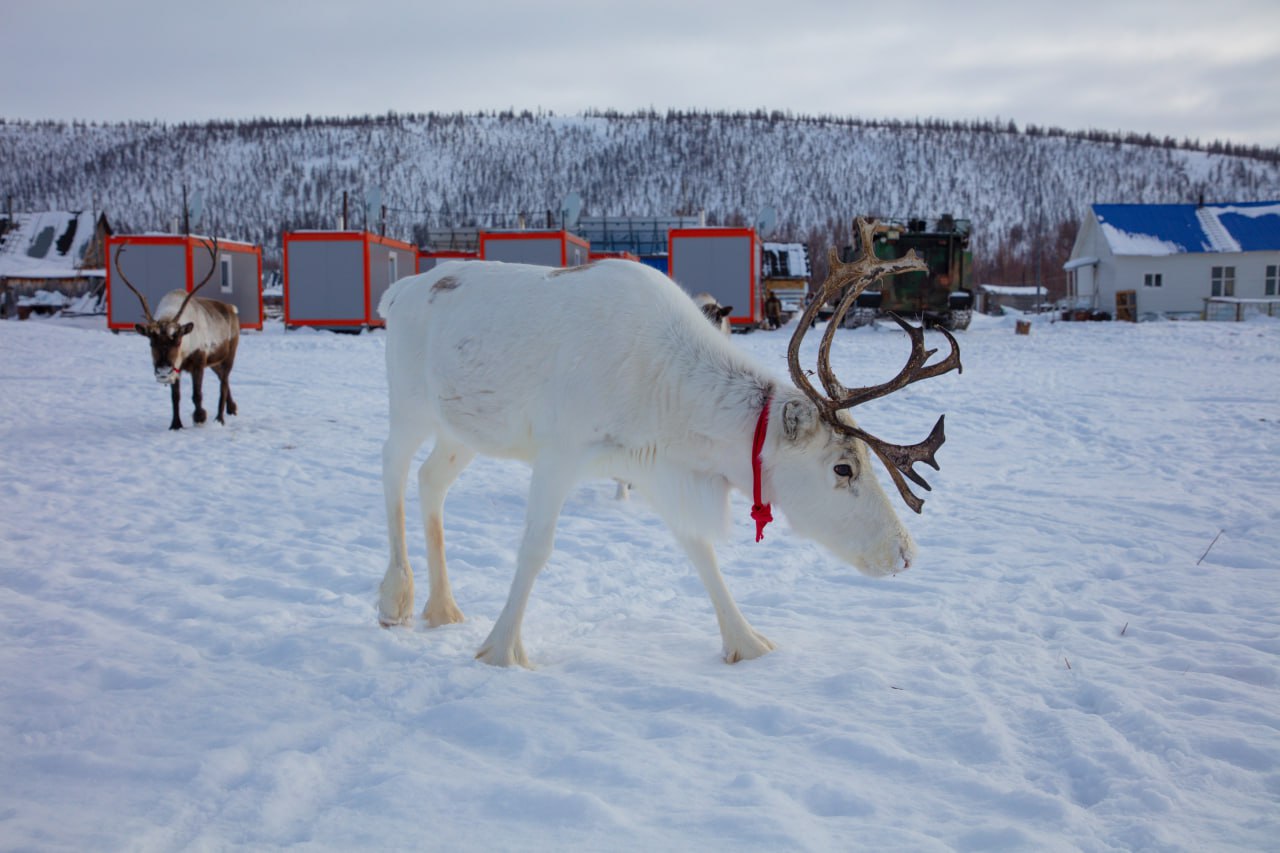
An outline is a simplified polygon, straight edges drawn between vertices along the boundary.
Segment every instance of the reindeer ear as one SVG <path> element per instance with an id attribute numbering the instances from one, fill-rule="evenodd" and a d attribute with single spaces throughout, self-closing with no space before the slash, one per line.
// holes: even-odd
<path id="1" fill-rule="evenodd" d="M 783 407 L 782 417 L 784 432 L 789 440 L 795 441 L 812 433 L 817 426 L 818 416 L 816 408 L 808 402 L 797 400 L 790 400 Z"/>
<path id="2" fill-rule="evenodd" d="M 137 333 L 144 336 L 148 336 L 148 331 L 146 327 L 140 323 L 135 324 L 135 329 Z"/>
<path id="3" fill-rule="evenodd" d="M 733 306 L 722 306 L 718 311 L 718 318 L 722 319 L 730 315 L 732 311 Z"/>
<path id="4" fill-rule="evenodd" d="M 189 322 L 182 325 L 180 331 L 182 335 L 190 334 L 194 327 L 194 322 Z"/>

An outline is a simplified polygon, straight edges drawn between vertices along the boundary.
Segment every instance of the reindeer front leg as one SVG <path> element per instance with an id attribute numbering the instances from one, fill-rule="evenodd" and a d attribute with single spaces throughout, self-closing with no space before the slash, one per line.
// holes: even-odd
<path id="1" fill-rule="evenodd" d="M 516 573 L 504 608 L 489 635 L 476 655 L 477 659 L 492 665 L 503 666 L 518 665 L 532 668 L 522 646 L 521 628 L 524 611 L 536 577 L 547 561 L 553 548 L 555 527 L 563 504 L 577 479 L 576 470 L 569 459 L 544 456 L 535 461 L 528 497 L 525 529 L 518 553 Z"/>
<path id="2" fill-rule="evenodd" d="M 202 392 L 203 373 L 204 371 L 203 365 L 196 364 L 190 368 L 190 373 L 193 387 L 192 398 L 194 406 L 193 419 L 196 424 L 203 424 L 207 419 L 207 412 L 203 409 L 202 404 L 203 397 Z"/>
<path id="3" fill-rule="evenodd" d="M 713 603 L 723 641 L 723 658 L 728 663 L 757 658 L 773 650 L 776 645 L 752 628 L 736 605 L 722 577 L 714 549 L 710 541 L 704 538 L 677 535 L 677 540 L 697 570 L 700 578 Z"/>
<path id="4" fill-rule="evenodd" d="M 180 418 L 180 377 L 176 377 L 171 384 L 172 417 L 170 426 L 170 430 L 179 430 L 184 427 Z"/>

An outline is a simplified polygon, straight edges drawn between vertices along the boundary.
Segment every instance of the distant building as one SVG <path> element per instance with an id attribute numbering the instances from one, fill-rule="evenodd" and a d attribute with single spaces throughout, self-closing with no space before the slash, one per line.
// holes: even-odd
<path id="1" fill-rule="evenodd" d="M 1042 286 L 1032 285 L 1006 285 L 980 284 L 977 289 L 977 310 L 984 314 L 1001 315 L 1007 310 L 1014 312 L 1027 312 L 1036 310 L 1047 300 L 1047 289 Z"/>
<path id="2" fill-rule="evenodd" d="M 384 320 L 376 314 L 378 303 L 389 286 L 400 278 L 417 273 L 418 249 L 414 245 L 370 232 L 369 231 L 294 231 L 283 234 L 283 317 L 287 328 L 303 326 L 354 331 L 385 326 Z"/>
<path id="3" fill-rule="evenodd" d="M 766 295 L 771 292 L 777 295 L 780 301 L 781 319 L 784 324 L 791 316 L 803 310 L 807 300 L 809 279 L 811 271 L 807 245 L 800 243 L 763 242 L 762 247 L 762 275 Z"/>
<path id="4" fill-rule="evenodd" d="M 101 289 L 105 278 L 105 265 L 103 261 L 103 241 L 112 232 L 104 214 L 96 217 L 89 211 L 45 211 L 35 212 L 0 213 L 0 305 L 9 306 L 22 302 L 41 301 L 37 293 L 59 294 L 63 297 L 78 297 Z M 47 296 L 43 301 L 53 304 Z"/>
<path id="5" fill-rule="evenodd" d="M 1135 319 L 1147 316 L 1216 316 L 1215 310 L 1225 306 L 1233 316 L 1245 308 L 1275 312 L 1280 302 L 1280 201 L 1212 204 L 1094 204 L 1087 210 L 1067 264 L 1069 297 L 1075 309 L 1131 315 Z"/>
<path id="6" fill-rule="evenodd" d="M 668 244 L 669 276 L 691 296 L 706 293 L 723 306 L 731 307 L 733 311 L 728 318 L 733 330 L 748 331 L 760 327 L 765 318 L 763 289 L 761 283 L 761 258 L 760 239 L 753 228 L 701 228 L 675 228 L 669 231 Z"/>
<path id="7" fill-rule="evenodd" d="M 636 256 L 640 261 L 665 273 L 669 272 L 669 234 L 674 229 L 703 227 L 705 223 L 705 216 L 582 216 L 574 226 L 575 233 L 587 240 L 593 252 L 608 253 L 624 252 Z"/>
<path id="8" fill-rule="evenodd" d="M 556 267 L 572 267 L 587 264 L 591 247 L 588 241 L 577 235 L 563 230 L 516 230 L 512 231 L 481 231 L 479 238 L 479 259 Z"/>
<path id="9" fill-rule="evenodd" d="M 220 301 L 236 307 L 242 329 L 262 330 L 264 313 L 260 246 L 230 240 L 172 234 L 115 235 L 106 242 L 111 264 L 107 275 L 106 306 L 107 327 L 115 331 L 131 330 L 135 324 L 146 320 L 146 312 L 157 308 L 165 295 L 175 289 L 190 293 L 200 287 L 200 298 Z M 138 294 L 148 302 L 145 310 Z"/>

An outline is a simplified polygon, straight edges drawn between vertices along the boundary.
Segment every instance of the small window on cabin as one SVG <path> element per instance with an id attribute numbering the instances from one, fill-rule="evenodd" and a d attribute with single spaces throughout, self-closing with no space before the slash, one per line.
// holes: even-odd
<path id="1" fill-rule="evenodd" d="M 219 258 L 220 272 L 220 285 L 222 294 L 229 294 L 233 292 L 233 272 L 232 257 L 222 256 Z"/>
<path id="2" fill-rule="evenodd" d="M 1211 270 L 1211 296 L 1218 297 L 1234 297 L 1235 271 L 1235 266 L 1213 266 Z"/>
<path id="3" fill-rule="evenodd" d="M 1156 273 L 1149 273 L 1144 275 L 1144 286 L 1156 288 L 1162 287 L 1162 274 Z"/>
<path id="4" fill-rule="evenodd" d="M 388 256 L 388 265 L 389 283 L 393 283 L 398 280 L 398 257 L 394 252 Z"/>
<path id="5" fill-rule="evenodd" d="M 1265 295 L 1270 296 L 1275 296 L 1280 294 L 1280 265 L 1267 265 L 1265 272 Z"/>

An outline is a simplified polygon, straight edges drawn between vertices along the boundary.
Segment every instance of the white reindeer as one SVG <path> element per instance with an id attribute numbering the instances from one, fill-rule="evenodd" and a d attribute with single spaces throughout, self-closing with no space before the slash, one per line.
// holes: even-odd
<path id="1" fill-rule="evenodd" d="M 521 622 L 535 578 L 552 552 L 555 525 L 563 504 L 576 482 L 599 475 L 627 480 L 648 497 L 694 566 L 715 607 L 727 663 L 757 657 L 775 648 L 740 613 L 719 571 L 713 541 L 728 530 L 730 488 L 754 495 L 758 539 L 772 502 L 781 506 L 796 531 L 817 541 L 870 576 L 908 569 L 917 549 L 871 471 L 868 447 L 884 462 L 904 498 L 917 513 L 922 503 L 903 482 L 903 475 L 928 488 L 911 466 L 920 460 L 937 468 L 933 455 L 944 440 L 942 417 L 927 440 L 914 446 L 890 445 L 860 430 L 843 409 L 961 366 L 954 338 L 947 359 L 928 366 L 922 331 L 904 324 L 912 336 L 912 354 L 901 374 L 883 385 L 847 390 L 830 373 L 828 354 L 835 325 L 828 326 L 817 366 L 826 395 L 814 389 L 798 362 L 798 347 L 820 298 L 798 325 L 788 358 L 795 387 L 755 364 L 708 324 L 691 300 L 663 274 L 630 261 L 603 261 L 584 267 L 561 269 L 498 263 L 450 263 L 392 285 L 378 307 L 387 324 L 386 352 L 391 426 L 383 453 L 383 477 L 391 558 L 379 593 L 379 618 L 384 627 L 411 621 L 415 588 L 405 541 L 404 493 L 412 456 L 431 435 L 436 441 L 418 476 L 427 544 L 429 594 L 423 617 L 430 627 L 462 621 L 446 572 L 442 510 L 449 485 L 477 454 L 523 460 L 533 466 L 524 526 L 510 597 L 476 657 L 493 665 L 530 665 L 521 641 Z M 881 274 L 923 268 L 914 255 L 895 261 L 875 260 L 868 224 L 860 222 L 864 255 L 852 264 L 834 263 L 824 293 L 852 282 L 846 302 Z"/>

